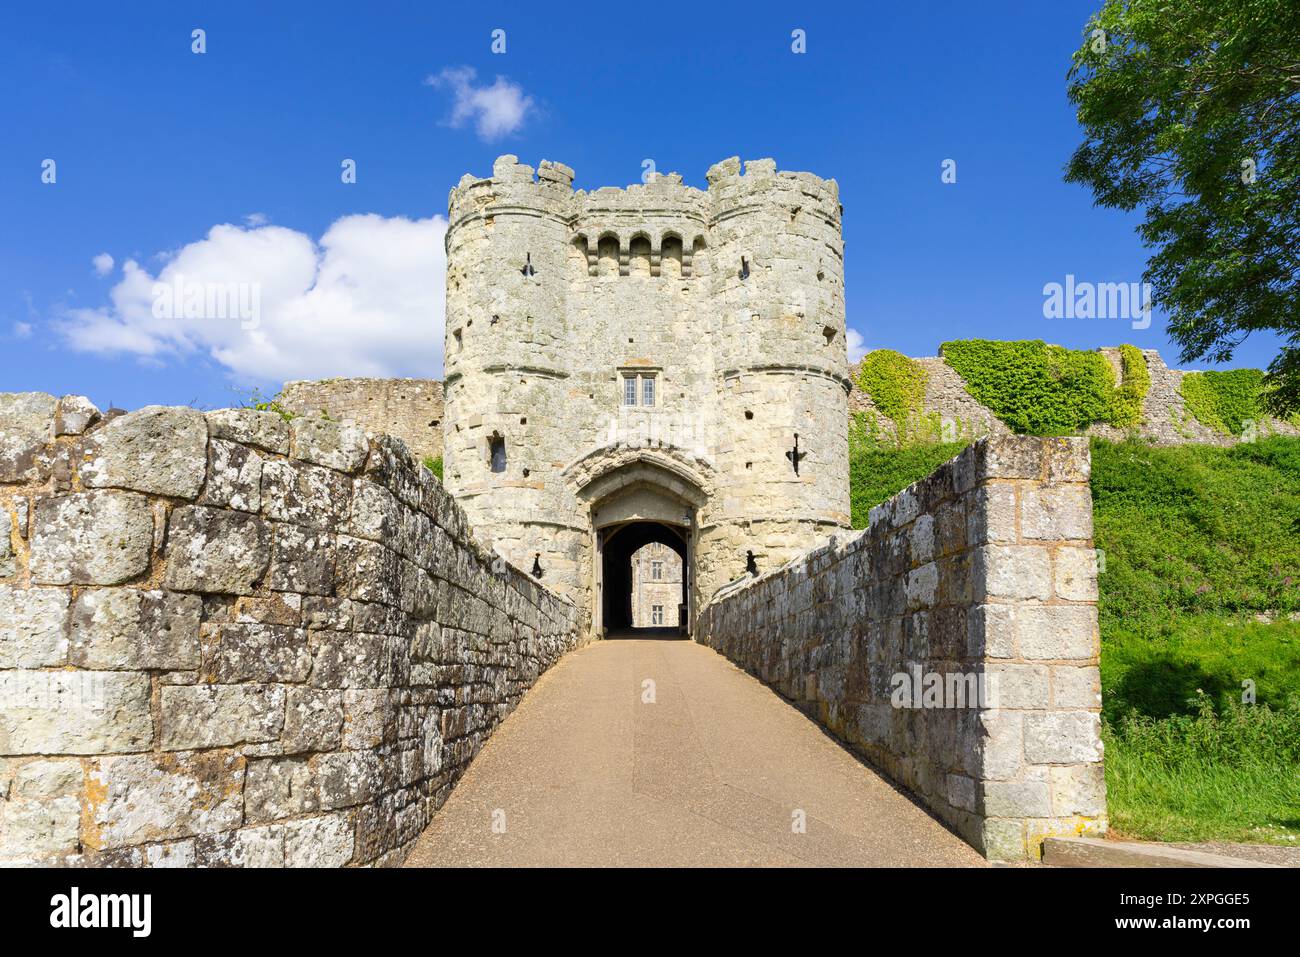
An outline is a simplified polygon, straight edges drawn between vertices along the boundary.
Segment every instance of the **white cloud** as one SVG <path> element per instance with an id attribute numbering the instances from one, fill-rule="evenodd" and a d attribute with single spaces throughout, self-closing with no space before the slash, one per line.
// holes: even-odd
<path id="1" fill-rule="evenodd" d="M 106 252 L 97 255 L 93 257 L 92 262 L 96 275 L 100 277 L 105 277 L 112 271 L 114 264 L 114 258 Z"/>
<path id="2" fill-rule="evenodd" d="M 858 330 L 851 328 L 846 328 L 846 342 L 849 360 L 852 364 L 860 361 L 867 351 L 864 337 Z"/>
<path id="3" fill-rule="evenodd" d="M 242 378 L 271 382 L 331 376 L 441 376 L 445 298 L 444 217 L 414 220 L 370 214 L 345 216 L 334 222 L 317 242 L 303 233 L 275 225 L 248 229 L 228 224 L 214 226 L 206 237 L 167 255 L 156 276 L 133 260 L 123 263 L 123 278 L 109 291 L 110 302 L 98 309 L 68 309 L 55 326 L 75 350 L 107 355 L 128 354 L 155 361 L 204 353 Z M 233 318 L 170 318 L 166 312 L 155 315 L 155 296 L 177 283 L 209 289 L 234 287 L 253 291 L 259 314 L 256 324 Z"/>
<path id="4" fill-rule="evenodd" d="M 33 327 L 31 323 L 19 321 L 14 323 L 12 328 L 14 337 L 20 339 L 30 338 L 33 333 Z"/>
<path id="5" fill-rule="evenodd" d="M 248 226 L 257 227 L 267 225 L 270 221 L 268 216 L 261 212 L 254 212 L 248 214 L 243 217 L 244 221 Z"/>
<path id="6" fill-rule="evenodd" d="M 525 94 L 520 86 L 499 75 L 491 86 L 475 86 L 476 71 L 470 66 L 455 68 L 445 68 L 439 74 L 426 77 L 425 84 L 437 88 L 449 88 L 455 97 L 449 124 L 457 129 L 473 118 L 478 136 L 485 141 L 496 139 L 519 130 L 534 105 L 533 99 Z"/>

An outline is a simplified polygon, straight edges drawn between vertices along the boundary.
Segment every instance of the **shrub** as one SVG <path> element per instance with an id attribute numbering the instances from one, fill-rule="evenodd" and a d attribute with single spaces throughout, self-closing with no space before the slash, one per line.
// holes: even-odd
<path id="1" fill-rule="evenodd" d="M 422 461 L 422 465 L 436 476 L 441 481 L 443 478 L 443 457 L 438 457 L 426 456 Z"/>
<path id="2" fill-rule="evenodd" d="M 1110 422 L 1117 427 L 1127 429 L 1141 425 L 1143 402 L 1150 388 L 1150 376 L 1145 357 L 1140 349 L 1128 344 L 1120 345 L 1122 383 L 1113 395 Z"/>
<path id="3" fill-rule="evenodd" d="M 857 376 L 857 383 L 860 389 L 868 395 L 877 409 L 896 425 L 897 434 L 901 437 L 913 430 L 922 414 L 928 374 L 918 362 L 894 350 L 880 349 L 867 354 L 861 362 Z"/>
<path id="4" fill-rule="evenodd" d="M 962 376 L 972 396 L 999 416 L 1013 431 L 1023 434 L 1048 435 L 1077 434 L 1095 422 L 1110 421 L 1115 408 L 1115 374 L 1104 356 L 1096 351 L 1072 350 L 1035 340 L 1019 341 L 966 340 L 943 343 L 940 352 L 943 359 Z"/>
<path id="5" fill-rule="evenodd" d="M 1264 385 L 1264 372 L 1256 369 L 1237 369 L 1224 371 L 1191 372 L 1182 377 L 1179 389 L 1188 410 L 1203 425 L 1223 434 L 1241 435 L 1246 421 L 1260 422 L 1264 415 L 1262 400 Z"/>

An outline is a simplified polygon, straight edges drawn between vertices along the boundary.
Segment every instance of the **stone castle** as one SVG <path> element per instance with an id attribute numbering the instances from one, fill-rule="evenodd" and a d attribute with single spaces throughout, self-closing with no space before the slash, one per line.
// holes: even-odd
<path id="1" fill-rule="evenodd" d="M 449 199 L 444 442 L 444 482 L 480 532 L 506 557 L 588 610 L 597 629 L 628 626 L 622 602 L 631 552 L 652 540 L 666 544 L 684 559 L 688 621 L 720 586 L 745 574 L 751 553 L 759 567 L 776 567 L 848 524 L 846 354 L 841 215 L 836 182 L 804 173 L 778 172 L 772 160 L 725 161 L 708 170 L 708 190 L 686 187 L 674 173 L 625 189 L 572 190 L 573 170 L 544 160 L 536 170 L 503 155 L 487 179 L 464 176 Z"/>
<path id="2" fill-rule="evenodd" d="M 1088 440 L 991 434 L 872 511 L 869 529 L 849 533 L 847 366 L 840 211 L 835 181 L 777 171 L 770 160 L 714 165 L 703 192 L 670 175 L 624 190 L 571 191 L 572 171 L 544 161 L 537 172 L 503 156 L 488 179 L 464 178 L 449 199 L 446 394 L 422 379 L 290 384 L 277 412 L 151 407 L 102 413 L 82 396 L 0 392 L 0 862 L 84 866 L 343 866 L 402 862 L 488 738 L 548 668 L 595 637 L 674 616 L 695 639 L 765 681 L 991 859 L 1036 858 L 1044 836 L 1106 831 Z M 1001 689 L 948 707 L 898 706 L 890 677 L 910 672 Z M 639 683 L 572 690 L 580 694 L 641 694 Z M 442 451 L 444 482 L 420 464 Z"/>

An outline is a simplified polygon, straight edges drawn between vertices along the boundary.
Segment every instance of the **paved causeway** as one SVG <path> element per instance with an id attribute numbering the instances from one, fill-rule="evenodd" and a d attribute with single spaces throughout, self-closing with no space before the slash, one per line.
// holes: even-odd
<path id="1" fill-rule="evenodd" d="M 982 866 L 982 858 L 775 693 L 713 651 L 691 641 L 638 638 L 596 642 L 565 657 L 539 681 L 481 751 L 409 856 L 406 866 L 683 866 Z M 798 810 L 806 817 L 806 832 L 796 834 L 791 823 Z M 642 703 L 644 680 L 654 681 L 654 703 Z"/>

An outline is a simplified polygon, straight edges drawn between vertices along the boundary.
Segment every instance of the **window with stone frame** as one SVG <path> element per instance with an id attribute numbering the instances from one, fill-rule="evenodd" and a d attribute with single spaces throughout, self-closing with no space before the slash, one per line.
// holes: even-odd
<path id="1" fill-rule="evenodd" d="M 663 562 L 659 560 L 652 560 L 651 565 L 651 578 L 654 580 L 662 580 L 663 574 Z"/>
<path id="2" fill-rule="evenodd" d="M 662 605 L 656 604 L 652 606 L 652 617 L 651 621 L 653 625 L 662 625 L 664 621 L 664 606 Z"/>
<path id="3" fill-rule="evenodd" d="M 624 389 L 623 394 L 623 404 L 627 406 L 633 406 L 637 405 L 638 395 L 638 381 L 636 375 L 623 375 L 623 382 Z"/>

